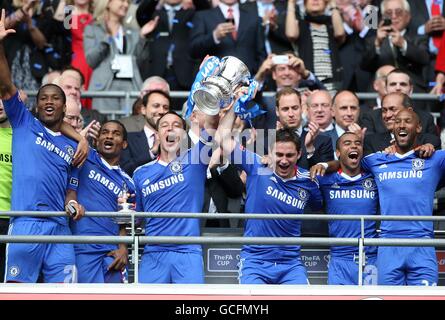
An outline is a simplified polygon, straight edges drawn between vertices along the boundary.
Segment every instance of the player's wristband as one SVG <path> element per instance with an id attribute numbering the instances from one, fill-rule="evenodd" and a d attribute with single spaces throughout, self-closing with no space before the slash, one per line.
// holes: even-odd
<path id="1" fill-rule="evenodd" d="M 77 212 L 77 211 L 74 206 L 75 205 L 76 205 L 79 203 L 75 200 L 70 200 L 67 204 L 66 206 L 67 210 L 68 211 L 70 216 L 72 217 L 76 216 Z"/>
<path id="2" fill-rule="evenodd" d="M 321 163 L 317 163 L 317 165 L 320 165 L 324 167 L 325 169 L 325 171 L 328 167 L 328 163 L 324 162 L 319 162 Z"/>

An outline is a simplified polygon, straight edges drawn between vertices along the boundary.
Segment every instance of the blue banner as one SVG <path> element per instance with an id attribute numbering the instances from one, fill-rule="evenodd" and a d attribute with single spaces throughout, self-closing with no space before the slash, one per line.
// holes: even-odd
<path id="1" fill-rule="evenodd" d="M 218 57 L 210 56 L 201 67 L 197 74 L 193 83 L 188 97 L 187 104 L 187 108 L 185 118 L 189 118 L 193 110 L 195 104 L 193 99 L 193 95 L 195 91 L 201 87 L 201 82 L 207 77 L 213 74 L 216 68 L 219 66 L 220 60 Z"/>
<path id="2" fill-rule="evenodd" d="M 255 80 L 250 80 L 248 93 L 242 96 L 234 106 L 234 110 L 235 114 L 243 120 L 249 122 L 250 126 L 252 126 L 251 118 L 252 119 L 262 114 L 266 113 L 266 111 L 261 109 L 257 103 L 249 109 L 247 109 L 248 102 L 254 98 L 254 95 L 260 84 Z"/>

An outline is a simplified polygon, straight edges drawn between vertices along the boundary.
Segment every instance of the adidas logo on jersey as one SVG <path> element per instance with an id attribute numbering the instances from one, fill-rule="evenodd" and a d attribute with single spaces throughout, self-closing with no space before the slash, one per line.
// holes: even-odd
<path id="1" fill-rule="evenodd" d="M 273 176 L 271 176 L 270 179 L 271 180 L 276 183 L 277 183 L 277 179 Z"/>
<path id="2" fill-rule="evenodd" d="M 148 186 L 146 185 L 150 184 L 150 180 L 148 179 L 147 179 L 143 182 L 143 186 Z"/>
<path id="3" fill-rule="evenodd" d="M 336 183 L 335 183 L 330 187 L 334 189 L 338 189 L 341 187 Z"/>
<path id="4" fill-rule="evenodd" d="M 383 164 L 378 167 L 381 169 L 389 167 L 385 164 Z"/>

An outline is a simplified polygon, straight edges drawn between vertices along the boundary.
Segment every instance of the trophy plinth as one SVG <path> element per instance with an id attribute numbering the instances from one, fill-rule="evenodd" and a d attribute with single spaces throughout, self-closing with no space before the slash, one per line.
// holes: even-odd
<path id="1" fill-rule="evenodd" d="M 201 87 L 194 92 L 193 99 L 197 108 L 207 115 L 214 115 L 218 114 L 220 109 L 229 105 L 232 101 L 236 89 L 243 85 L 249 84 L 250 73 L 246 65 L 240 59 L 230 56 L 228 56 L 221 59 L 218 74 L 210 76 L 203 80 Z"/>

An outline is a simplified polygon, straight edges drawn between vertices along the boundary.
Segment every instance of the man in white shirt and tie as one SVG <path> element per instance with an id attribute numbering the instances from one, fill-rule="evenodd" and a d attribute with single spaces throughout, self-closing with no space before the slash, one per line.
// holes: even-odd
<path id="1" fill-rule="evenodd" d="M 146 110 L 145 117 L 146 122 L 143 130 L 139 132 L 133 132 L 129 133 L 127 138 L 128 146 L 122 153 L 120 166 L 130 175 L 132 175 L 135 169 L 139 166 L 154 160 L 158 156 L 159 140 L 156 130 L 156 123 L 162 115 L 169 111 L 170 107 L 170 97 L 164 91 L 158 90 L 152 90 L 143 97 L 143 104 Z"/>
<path id="2" fill-rule="evenodd" d="M 249 4 L 239 4 L 237 0 L 220 0 L 217 7 L 211 9 L 196 12 L 193 21 L 193 27 L 190 34 L 190 52 L 193 58 L 202 60 L 206 54 L 213 55 L 220 57 L 229 56 L 235 56 L 245 63 L 253 76 L 266 56 L 266 52 L 264 42 L 264 33 L 258 13 L 250 8 Z"/>

